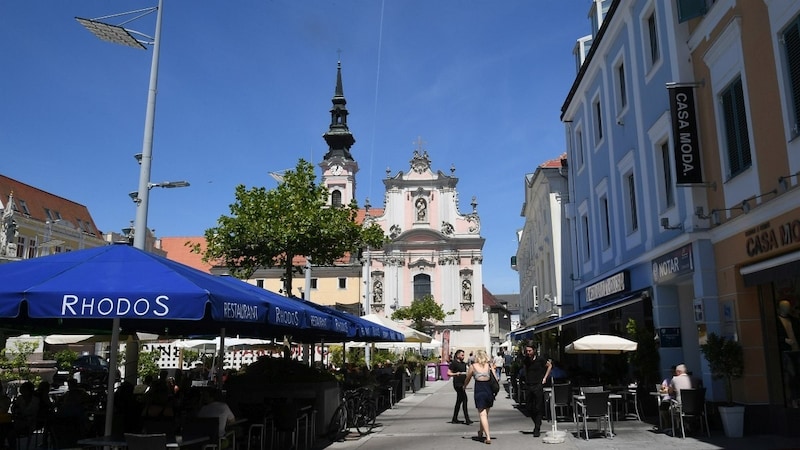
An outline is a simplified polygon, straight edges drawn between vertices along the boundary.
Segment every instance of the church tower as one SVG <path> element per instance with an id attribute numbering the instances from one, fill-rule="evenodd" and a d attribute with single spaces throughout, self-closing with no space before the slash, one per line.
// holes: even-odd
<path id="1" fill-rule="evenodd" d="M 355 198 L 355 176 L 358 171 L 358 165 L 350 153 L 351 146 L 355 143 L 355 139 L 349 129 L 347 123 L 348 112 L 346 106 L 346 101 L 343 92 L 340 60 L 337 64 L 337 76 L 334 96 L 332 97 L 331 121 L 329 129 L 323 136 L 328 146 L 328 150 L 323 160 L 319 165 L 323 171 L 322 182 L 328 189 L 330 193 L 330 205 L 345 205 Z"/>

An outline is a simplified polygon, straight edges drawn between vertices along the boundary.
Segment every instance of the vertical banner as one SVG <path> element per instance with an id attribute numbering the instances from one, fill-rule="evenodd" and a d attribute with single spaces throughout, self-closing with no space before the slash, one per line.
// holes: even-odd
<path id="1" fill-rule="evenodd" d="M 693 86 L 676 84 L 668 87 L 673 133 L 673 139 L 675 154 L 676 181 L 677 185 L 686 184 L 698 184 L 703 183 L 700 156 L 698 131 Z"/>
<path id="2" fill-rule="evenodd" d="M 442 332 L 442 350 L 441 361 L 444 362 L 451 363 L 449 355 L 450 351 L 450 335 L 451 329 L 447 329 Z"/>

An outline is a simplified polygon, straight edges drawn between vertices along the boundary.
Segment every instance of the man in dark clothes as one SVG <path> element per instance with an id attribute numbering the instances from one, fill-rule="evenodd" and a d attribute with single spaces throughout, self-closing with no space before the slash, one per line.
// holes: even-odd
<path id="1" fill-rule="evenodd" d="M 525 347 L 526 354 L 524 361 L 524 366 L 527 391 L 527 408 L 530 416 L 534 423 L 533 437 L 539 437 L 542 419 L 544 412 L 544 393 L 543 389 L 552 367 L 552 364 L 550 360 L 537 355 L 535 348 L 531 344 Z"/>
<path id="2" fill-rule="evenodd" d="M 464 386 L 467 372 L 467 366 L 464 360 L 464 351 L 459 349 L 455 354 L 455 358 L 450 364 L 448 368 L 448 376 L 453 379 L 453 387 L 457 394 L 457 398 L 451 423 L 461 423 L 458 419 L 459 406 L 463 409 L 463 413 L 465 418 L 465 422 L 468 426 L 474 422 L 469 419 L 467 404 L 467 394 Z"/>

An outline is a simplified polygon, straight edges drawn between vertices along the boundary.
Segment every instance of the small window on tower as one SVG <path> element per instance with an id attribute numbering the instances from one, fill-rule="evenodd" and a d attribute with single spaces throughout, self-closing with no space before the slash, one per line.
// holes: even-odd
<path id="1" fill-rule="evenodd" d="M 333 190 L 331 194 L 331 204 L 334 206 L 341 206 L 342 204 L 342 196 L 341 191 L 337 190 Z"/>

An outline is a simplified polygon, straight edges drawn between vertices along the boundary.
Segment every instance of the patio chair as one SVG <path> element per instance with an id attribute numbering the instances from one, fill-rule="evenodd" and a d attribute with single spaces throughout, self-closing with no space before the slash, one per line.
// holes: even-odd
<path id="1" fill-rule="evenodd" d="M 129 450 L 148 450 L 167 449 L 167 438 L 165 434 L 140 434 L 126 433 L 124 434 L 126 445 Z"/>
<path id="2" fill-rule="evenodd" d="M 572 395 L 571 383 L 553 384 L 554 404 L 556 411 L 556 417 L 555 419 L 568 417 L 566 413 L 571 413 Z M 561 411 L 561 415 L 558 414 L 559 410 Z"/>
<path id="3" fill-rule="evenodd" d="M 582 419 L 585 437 L 588 441 L 589 437 L 588 428 L 588 421 L 591 419 L 598 420 L 598 430 L 603 421 L 607 425 L 603 427 L 606 437 L 614 436 L 611 430 L 611 406 L 609 400 L 610 391 L 603 391 L 599 392 L 585 392 L 582 400 L 576 400 L 575 405 L 576 416 Z M 580 434 L 580 428 L 577 433 Z"/>
<path id="4" fill-rule="evenodd" d="M 193 417 L 187 419 L 183 426 L 182 434 L 184 439 L 191 439 L 196 437 L 205 436 L 209 437 L 209 442 L 202 445 L 202 450 L 221 450 L 223 447 L 223 440 L 228 439 L 231 441 L 229 448 L 236 449 L 236 444 L 235 433 L 232 431 L 227 431 L 224 435 L 220 435 L 219 430 L 219 419 L 215 417 Z"/>
<path id="5" fill-rule="evenodd" d="M 681 429 L 682 438 L 685 438 L 685 420 L 691 418 L 699 418 L 701 430 L 704 422 L 708 436 L 710 437 L 710 431 L 708 421 L 705 398 L 706 388 L 696 388 L 694 389 L 680 389 L 680 403 L 674 400 L 671 407 L 672 413 L 672 426 L 675 431 L 675 417 L 679 417 Z"/>
<path id="6" fill-rule="evenodd" d="M 581 393 L 585 395 L 587 393 L 592 392 L 596 393 L 597 392 L 602 392 L 604 391 L 604 387 L 600 385 L 601 386 L 584 386 L 580 387 Z"/>

